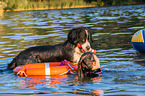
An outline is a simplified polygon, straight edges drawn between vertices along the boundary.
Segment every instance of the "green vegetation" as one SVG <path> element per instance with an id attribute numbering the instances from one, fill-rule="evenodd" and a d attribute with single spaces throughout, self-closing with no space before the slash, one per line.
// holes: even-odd
<path id="1" fill-rule="evenodd" d="M 68 8 L 84 7 L 102 6 L 106 6 L 119 5 L 134 4 L 141 4 L 145 3 L 145 0 L 0 0 L 0 6 L 2 6 L 3 10 L 27 10 L 31 9 L 29 10 L 38 9 L 53 9 Z"/>
<path id="2" fill-rule="evenodd" d="M 53 9 L 68 8 L 77 7 L 81 7 L 90 5 L 89 3 L 87 4 L 84 0 L 0 0 L 1 1 L 2 1 L 2 3 L 4 10 L 9 10 L 24 9 Z"/>
<path id="3" fill-rule="evenodd" d="M 22 9 L 29 9 L 42 8 L 46 8 L 44 7 L 48 6 L 48 2 L 39 2 L 27 0 L 2 0 L 3 9 L 5 10 L 9 10 Z"/>
<path id="4" fill-rule="evenodd" d="M 87 4 L 88 3 L 84 2 L 84 0 L 49 0 L 49 6 L 47 7 L 52 8 L 68 8 L 80 6 L 87 6 Z"/>
<path id="5" fill-rule="evenodd" d="M 136 4 L 144 4 L 145 2 L 145 0 L 85 0 L 86 2 L 100 6 L 110 6 L 119 5 L 123 5 Z"/>
<path id="6" fill-rule="evenodd" d="M 3 13 L 3 8 L 1 0 L 0 2 L 0 17 L 1 17 Z"/>

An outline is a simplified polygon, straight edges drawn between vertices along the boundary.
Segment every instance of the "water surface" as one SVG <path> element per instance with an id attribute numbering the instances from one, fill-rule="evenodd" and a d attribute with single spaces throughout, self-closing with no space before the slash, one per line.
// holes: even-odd
<path id="1" fill-rule="evenodd" d="M 67 95 L 80 95 L 78 96 L 87 95 L 97 95 L 101 94 L 108 95 L 112 95 L 143 96 L 145 93 L 145 64 L 143 60 L 144 56 L 139 55 L 133 49 L 130 41 L 133 34 L 137 31 L 145 28 L 145 5 L 134 5 L 130 6 L 120 6 L 92 8 L 72 9 L 49 10 L 37 11 L 6 12 L 0 20 L 0 70 L 6 69 L 8 63 L 21 51 L 29 47 L 39 45 L 51 45 L 61 43 L 65 41 L 67 37 L 68 31 L 72 29 L 70 28 L 82 26 L 92 29 L 94 43 L 91 44 L 93 48 L 97 50 L 97 56 L 99 57 L 101 65 L 103 72 L 102 76 L 90 79 L 86 78 L 80 81 L 76 75 L 52 76 L 43 76 L 39 77 L 35 76 L 25 77 L 20 77 L 16 76 L 13 72 L 5 71 L 0 71 L 0 95 L 7 95 L 11 96 L 24 95 L 58 95 L 62 96 Z"/>

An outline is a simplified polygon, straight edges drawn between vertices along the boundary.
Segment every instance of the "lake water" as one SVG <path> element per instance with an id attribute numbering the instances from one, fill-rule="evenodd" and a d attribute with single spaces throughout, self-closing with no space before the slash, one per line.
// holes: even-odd
<path id="1" fill-rule="evenodd" d="M 30 11 L 8 12 L 4 13 L 4 15 L 0 20 L 0 83 L 0 95 L 12 96 L 16 96 L 21 95 L 21 96 L 28 95 L 42 95 L 49 96 L 47 95 L 68 96 L 66 95 L 72 96 L 79 95 L 77 96 L 88 95 L 112 95 L 141 96 L 145 96 L 145 69 L 144 56 L 136 53 L 131 44 L 131 39 L 134 33 L 139 30 L 145 28 L 145 5 L 132 5 L 130 6 L 120 6 L 92 8 L 68 9 L 52 10 L 34 11 Z M 1 71 L 6 69 L 8 63 L 21 51 L 29 47 L 39 45 L 51 45 L 60 43 L 66 41 L 68 31 L 74 27 L 78 27 L 83 26 L 92 29 L 94 43 L 91 44 L 93 49 L 98 50 L 96 55 L 100 58 L 101 67 L 103 71 L 103 75 L 99 77 L 88 79 L 79 80 L 76 75 L 50 76 L 41 76 L 21 77 L 15 76 L 13 72 L 5 71 Z"/>

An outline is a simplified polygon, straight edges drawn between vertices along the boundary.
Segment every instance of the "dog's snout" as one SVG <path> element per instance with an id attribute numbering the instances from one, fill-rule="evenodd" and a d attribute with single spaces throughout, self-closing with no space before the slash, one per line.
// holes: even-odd
<path id="1" fill-rule="evenodd" d="M 92 47 L 88 46 L 86 48 L 87 50 L 91 50 L 89 49 Z"/>

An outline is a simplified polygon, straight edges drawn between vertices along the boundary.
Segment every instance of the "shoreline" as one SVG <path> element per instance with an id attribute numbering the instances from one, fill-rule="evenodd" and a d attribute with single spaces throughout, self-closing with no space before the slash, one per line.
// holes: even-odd
<path id="1" fill-rule="evenodd" d="M 55 10 L 60 9 L 68 9 L 81 8 L 85 8 L 98 7 L 108 7 L 110 6 L 106 6 L 92 5 L 88 5 L 86 6 L 81 6 L 67 7 L 62 7 L 64 8 L 60 7 L 52 7 L 48 8 L 50 7 L 42 8 L 34 8 L 24 9 L 20 9 L 6 10 L 0 10 L 0 16 L 2 16 L 3 12 L 16 11 L 31 11 L 44 10 L 51 10 L 55 9 L 53 10 L 57 9 Z M 145 5 L 145 4 L 126 4 L 124 5 L 111 5 L 114 6 L 121 6 L 134 5 Z M 2 13 L 2 14 L 1 15 L 1 13 Z"/>
<path id="2" fill-rule="evenodd" d="M 68 7 L 62 7 L 64 8 L 60 7 L 54 8 L 55 7 L 47 8 L 49 7 L 45 8 L 35 8 L 23 9 L 19 9 L 9 10 L 5 10 L 7 11 L 3 10 L 3 11 L 7 12 L 8 11 L 31 11 L 35 10 L 33 11 L 40 10 L 46 10 L 59 9 L 67 9 L 80 8 L 87 8 L 96 7 L 100 7 L 97 5 L 89 5 L 87 6 L 82 6 Z"/>

